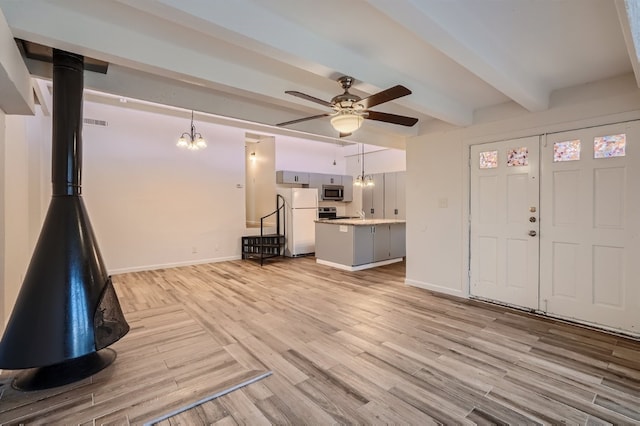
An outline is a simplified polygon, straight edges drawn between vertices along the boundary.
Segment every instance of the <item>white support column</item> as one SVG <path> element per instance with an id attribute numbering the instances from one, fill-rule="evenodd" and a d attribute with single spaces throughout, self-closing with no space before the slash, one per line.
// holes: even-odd
<path id="1" fill-rule="evenodd" d="M 0 92 L 2 95 L 0 98 L 0 109 L 6 114 L 34 115 L 34 98 L 31 78 L 14 40 L 13 35 L 1 10 L 0 11 Z"/>

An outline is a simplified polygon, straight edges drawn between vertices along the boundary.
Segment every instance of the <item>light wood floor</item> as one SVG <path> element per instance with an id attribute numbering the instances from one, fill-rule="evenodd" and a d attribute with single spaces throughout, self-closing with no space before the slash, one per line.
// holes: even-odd
<path id="1" fill-rule="evenodd" d="M 346 272 L 315 264 L 313 257 L 271 262 L 262 267 L 252 261 L 236 261 L 114 276 L 114 282 L 125 311 L 168 310 L 184 294 L 198 300 L 197 309 L 190 306 L 212 343 L 232 352 L 242 362 L 274 371 L 272 376 L 162 422 L 166 424 L 416 424 L 564 423 L 583 424 L 640 424 L 640 342 L 630 340 L 473 301 L 437 296 L 427 291 L 404 285 L 404 264 L 396 264 L 365 271 Z M 184 341 L 194 353 L 205 350 L 199 338 Z"/>
<path id="2" fill-rule="evenodd" d="M 11 387 L 12 381 L 21 371 L 2 371 L 0 375 L 0 424 L 139 424 L 162 418 L 185 407 L 237 385 L 260 377 L 268 371 L 264 365 L 237 343 L 233 343 L 215 331 L 206 312 L 209 306 L 207 296 L 211 294 L 207 286 L 199 292 L 197 279 L 188 279 L 188 289 L 181 284 L 183 271 L 174 270 L 165 274 L 147 273 L 142 281 L 135 275 L 118 277 L 118 291 L 123 309 L 131 330 L 125 337 L 111 346 L 117 353 L 117 358 L 113 364 L 89 378 L 64 386 L 33 392 L 20 392 Z"/>
<path id="3" fill-rule="evenodd" d="M 318 424 L 351 423 L 367 424 L 496 423 L 522 424 L 526 423 L 623 424 L 640 423 L 640 342 L 634 341 L 482 303 L 436 296 L 425 290 L 404 286 L 404 264 L 397 264 L 366 271 L 344 272 L 315 264 L 312 257 L 267 264 L 262 268 L 248 261 L 227 262 L 138 275 L 143 281 L 153 274 L 161 274 L 180 291 L 190 291 L 191 286 L 210 288 L 211 303 L 206 314 L 210 320 L 210 332 L 246 349 L 275 373 L 271 377 L 167 420 L 163 424 L 219 423 L 224 424 Z"/>

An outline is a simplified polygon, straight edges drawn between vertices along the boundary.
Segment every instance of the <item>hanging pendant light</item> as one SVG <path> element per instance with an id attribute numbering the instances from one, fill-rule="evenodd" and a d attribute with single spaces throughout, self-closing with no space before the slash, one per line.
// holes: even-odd
<path id="1" fill-rule="evenodd" d="M 373 176 L 369 174 L 367 176 L 364 169 L 364 163 L 365 149 L 363 143 L 362 145 L 361 164 L 361 174 L 357 176 L 354 182 L 354 186 L 366 186 L 370 187 L 375 185 L 373 178 Z M 359 156 L 361 154 L 358 152 Z"/>
<path id="2" fill-rule="evenodd" d="M 184 132 L 178 140 L 177 146 L 181 148 L 185 148 L 191 150 L 198 150 L 206 148 L 207 144 L 201 134 L 196 131 L 193 119 L 194 113 L 192 109 L 191 116 L 191 122 L 190 133 Z"/>

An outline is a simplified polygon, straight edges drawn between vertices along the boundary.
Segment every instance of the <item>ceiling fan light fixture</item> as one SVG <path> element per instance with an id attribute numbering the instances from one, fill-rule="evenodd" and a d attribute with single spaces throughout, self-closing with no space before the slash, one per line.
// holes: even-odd
<path id="1" fill-rule="evenodd" d="M 360 128 L 364 119 L 363 115 L 347 110 L 343 110 L 338 112 L 338 114 L 332 117 L 330 121 L 335 130 L 341 133 L 352 133 Z"/>

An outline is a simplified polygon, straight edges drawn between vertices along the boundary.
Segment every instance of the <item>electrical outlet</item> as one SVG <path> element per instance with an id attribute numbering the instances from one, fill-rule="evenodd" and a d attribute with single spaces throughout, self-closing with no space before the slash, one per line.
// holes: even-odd
<path id="1" fill-rule="evenodd" d="M 194 254 L 198 253 L 198 251 L 197 247 L 193 246 L 195 247 L 192 247 L 192 254 Z"/>

